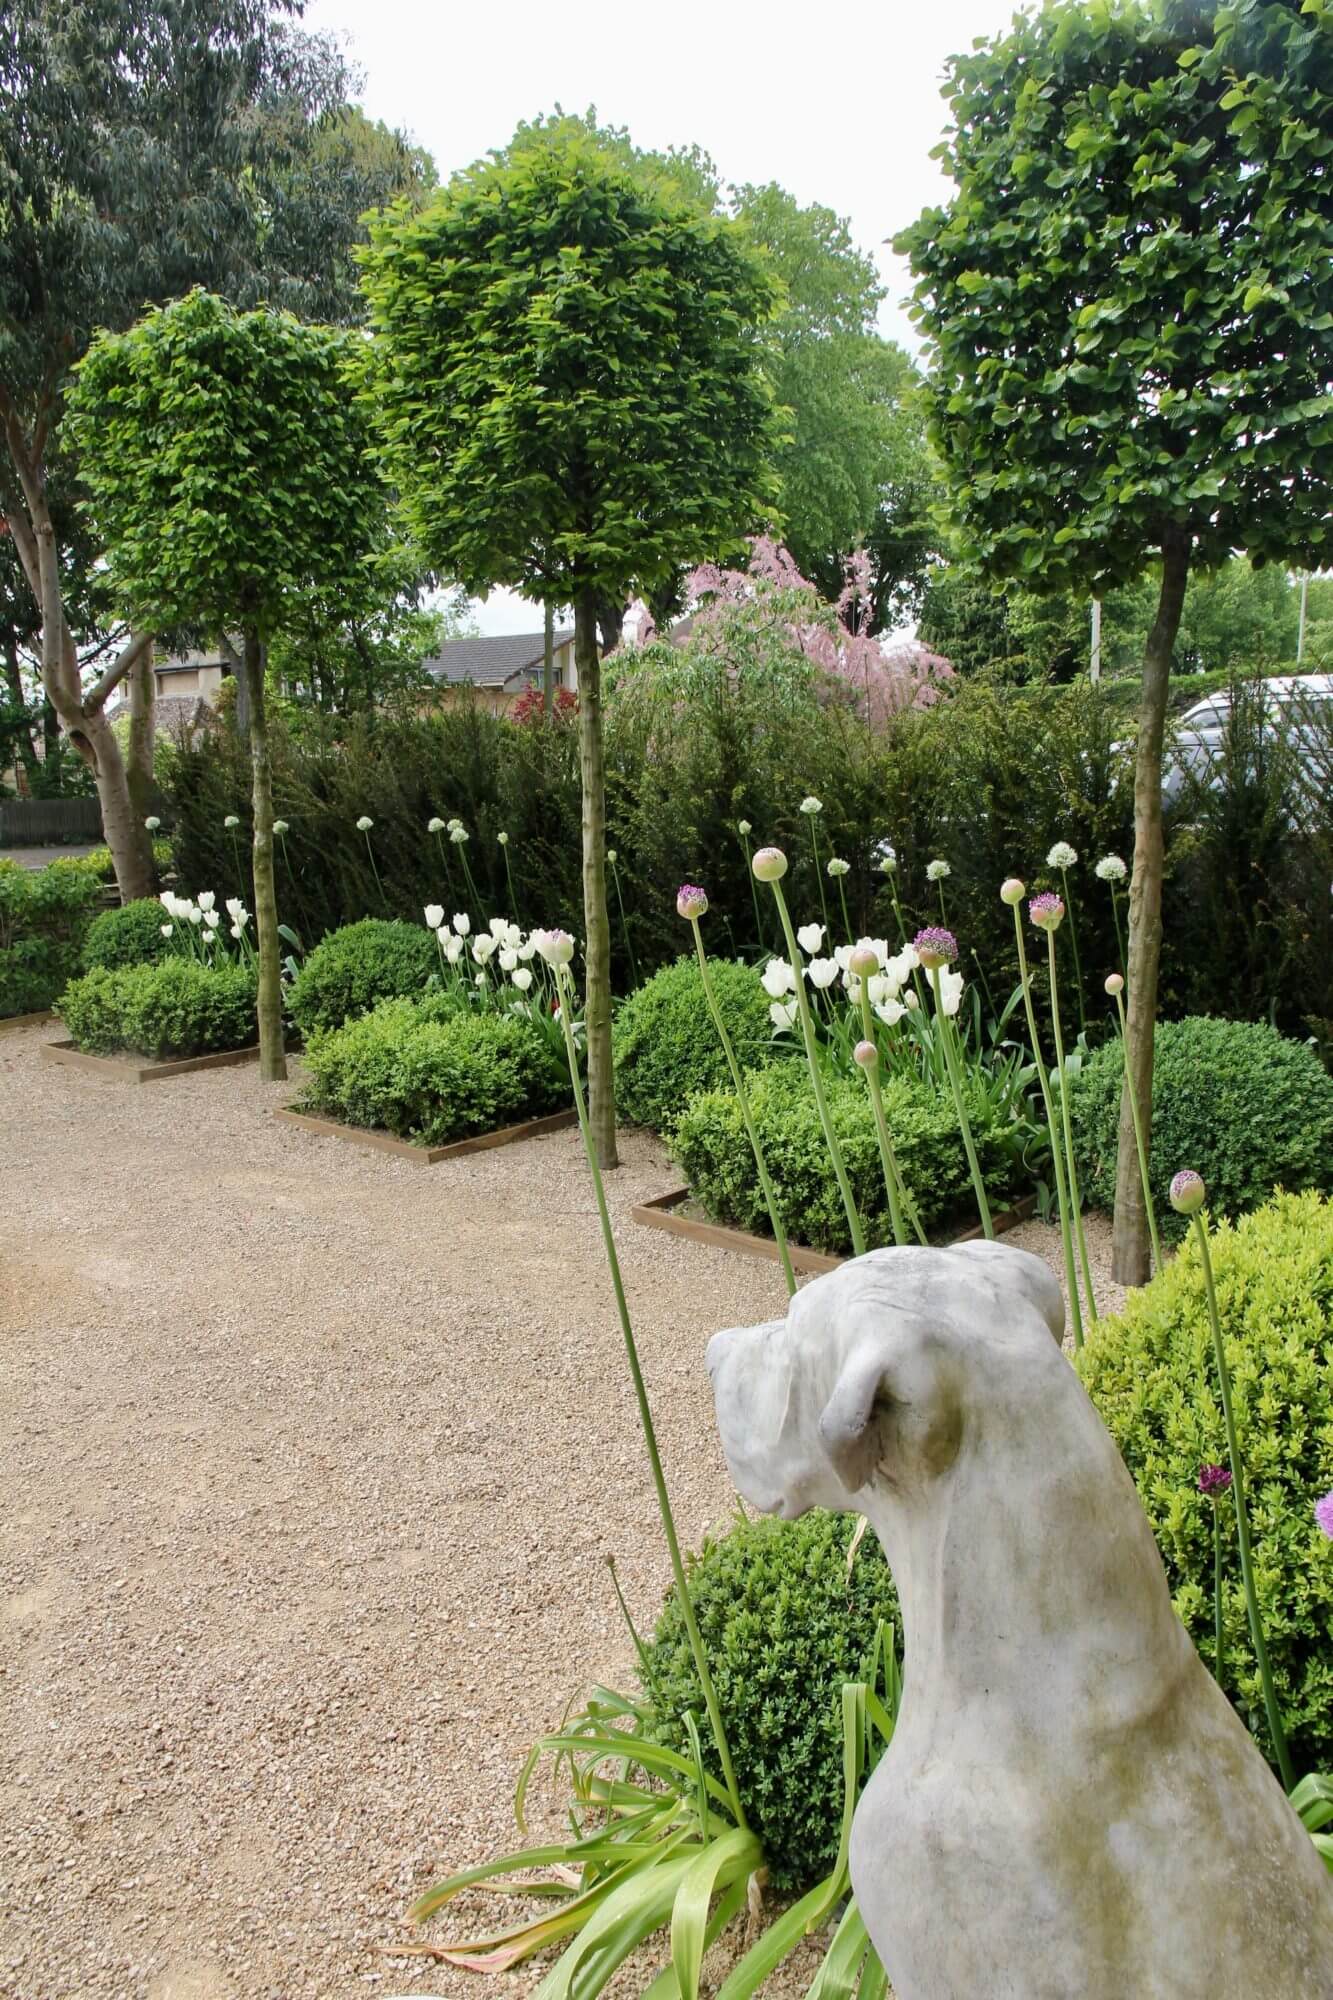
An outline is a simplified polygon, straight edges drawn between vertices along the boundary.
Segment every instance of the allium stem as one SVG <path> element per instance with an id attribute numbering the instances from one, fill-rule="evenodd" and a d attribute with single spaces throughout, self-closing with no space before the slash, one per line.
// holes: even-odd
<path id="1" fill-rule="evenodd" d="M 446 887 L 450 901 L 454 901 L 454 893 L 451 870 L 449 866 L 446 847 L 438 829 L 434 836 L 441 858 Z"/>
<path id="2" fill-rule="evenodd" d="M 1031 1046 L 1045 1112 L 1055 1178 L 1066 1280 L 1076 1348 L 1083 1345 L 1082 1316 L 1074 1257 L 1069 1201 L 1063 1165 L 1061 1140 L 1050 1092 L 1047 1069 L 1041 1047 L 1031 993 L 1031 981 L 1019 908 L 1015 905 L 1013 909 L 1021 981 Z"/>
<path id="3" fill-rule="evenodd" d="M 1073 953 L 1075 969 L 1080 1031 L 1086 1036 L 1085 1002 L 1074 905 L 1069 887 L 1067 869 L 1061 867 L 1064 900 L 1069 923 L 1069 932 Z"/>
<path id="4" fill-rule="evenodd" d="M 937 882 L 941 913 L 942 924 L 947 928 L 949 923 L 943 886 L 943 876 Z"/>
<path id="5" fill-rule="evenodd" d="M 813 1022 L 805 989 L 802 959 L 780 880 L 771 882 L 795 980 L 795 993 L 816 1106 L 846 1214 L 854 1255 L 864 1254 L 866 1247 L 864 1228 L 855 1201 L 823 1087 Z"/>
<path id="6" fill-rule="evenodd" d="M 752 858 L 748 834 L 740 834 L 745 856 L 747 877 L 751 891 L 752 905 L 756 929 L 756 946 L 761 951 L 766 948 L 755 879 L 752 868 Z"/>
<path id="7" fill-rule="evenodd" d="M 484 913 L 484 905 L 478 893 L 475 882 L 472 876 L 466 852 L 466 847 L 460 843 L 459 848 L 460 859 L 472 908 L 476 911 L 479 922 L 482 918 Z"/>
<path id="8" fill-rule="evenodd" d="M 1285 1791 L 1290 1793 L 1294 1784 L 1294 1772 L 1275 1693 L 1254 1578 L 1243 1467 L 1232 1403 L 1230 1374 L 1219 1318 L 1207 1227 L 1202 1210 L 1197 1210 L 1192 1218 L 1201 1256 L 1228 1448 L 1241 1570 L 1252 1642 L 1260 1677 L 1269 1732 Z"/>
<path id="9" fill-rule="evenodd" d="M 847 944 L 852 944 L 854 940 L 845 895 L 842 878 L 838 877 L 838 892 L 844 928 L 844 937 Z"/>
<path id="10" fill-rule="evenodd" d="M 1088 1313 L 1093 1324 L 1097 1323 L 1098 1315 L 1082 1216 L 1081 1200 L 1074 1154 L 1058 995 L 1055 928 L 1047 928 L 1047 935 L 1052 1022 L 1065 1152 L 1073 1226 L 1083 1278 Z"/>
<path id="11" fill-rule="evenodd" d="M 1153 1271 L 1162 1269 L 1162 1257 L 1154 1203 L 1150 1183 L 1147 1153 L 1144 1141 L 1141 1118 L 1136 1093 L 1130 1091 L 1129 1097 L 1144 1200 L 1152 1247 Z M 1122 1048 L 1127 1048 L 1127 1026 L 1122 993 L 1116 993 L 1116 999 Z"/>
<path id="12" fill-rule="evenodd" d="M 614 858 L 608 857 L 621 925 L 623 939 L 629 964 L 633 988 L 638 988 L 639 979 L 634 951 L 627 925 L 617 864 Z"/>
<path id="13" fill-rule="evenodd" d="M 962 1077 L 959 1068 L 950 1023 L 943 1006 L 939 967 L 932 965 L 928 970 L 935 1003 L 936 1017 L 943 1048 L 944 1058 L 978 1206 L 984 1237 L 993 1241 L 995 1232 L 966 1107 Z"/>
<path id="14" fill-rule="evenodd" d="M 1109 884 L 1113 915 L 1118 943 L 1119 967 L 1122 978 L 1126 976 L 1126 962 L 1124 938 L 1119 910 L 1119 900 L 1114 881 Z"/>
<path id="15" fill-rule="evenodd" d="M 387 915 L 389 912 L 389 908 L 375 858 L 369 832 L 365 832 L 364 836 L 371 865 L 381 902 Z"/>
<path id="16" fill-rule="evenodd" d="M 237 893 L 244 899 L 248 887 L 253 901 L 253 883 L 247 879 L 247 874 L 241 862 L 239 846 L 236 835 L 236 831 L 233 827 L 230 832 L 237 883 Z"/>
<path id="17" fill-rule="evenodd" d="M 784 1225 L 756 1126 L 743 1076 L 715 996 L 698 919 L 691 918 L 691 923 L 706 1001 L 727 1061 L 756 1165 L 789 1295 L 794 1297 L 797 1287 Z"/>
<path id="18" fill-rule="evenodd" d="M 898 895 L 895 876 L 890 875 L 888 879 L 892 903 L 900 935 L 900 940 L 904 947 L 908 945 L 909 941 Z"/>
<path id="19" fill-rule="evenodd" d="M 1211 1504 L 1213 1519 L 1214 1567 L 1214 1675 L 1219 1687 L 1223 1686 L 1224 1635 L 1223 1629 L 1222 1571 L 1221 1512 L 1219 1504 L 1214 1500 Z"/>
<path id="20" fill-rule="evenodd" d="M 926 1240 L 917 1205 L 908 1192 L 897 1161 L 883 1105 L 878 1063 L 866 1065 L 865 1071 L 875 1123 L 895 1244 L 902 1246 L 907 1242 L 903 1211 L 910 1212 L 915 1233 L 919 1242 L 924 1245 Z M 861 982 L 860 1006 L 864 1039 L 877 1046 L 867 984 L 863 978 Z"/>
<path id="21" fill-rule="evenodd" d="M 821 911 L 826 937 L 829 932 L 828 912 L 825 898 L 823 874 L 820 858 L 817 835 L 816 815 L 812 813 L 807 816 L 811 834 L 816 881 L 819 893 Z"/>
<path id="22" fill-rule="evenodd" d="M 714 1686 L 690 1596 L 645 1383 L 630 1318 L 601 1171 L 589 1124 L 572 1025 L 575 992 L 567 966 L 557 966 L 555 976 L 560 1005 L 560 1016 L 577 1115 L 596 1198 L 602 1233 L 622 1331 L 676 1589 L 736 1825 L 743 1830 L 747 1824 Z"/>
<path id="23" fill-rule="evenodd" d="M 509 902 L 512 916 L 515 923 L 519 923 L 519 915 L 507 843 L 502 849 L 505 867 Z"/>

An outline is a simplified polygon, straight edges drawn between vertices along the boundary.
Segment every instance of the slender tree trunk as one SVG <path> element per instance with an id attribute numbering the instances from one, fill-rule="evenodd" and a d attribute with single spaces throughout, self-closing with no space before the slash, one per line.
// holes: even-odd
<path id="1" fill-rule="evenodd" d="M 20 713 L 28 708 L 19 663 L 17 636 L 12 626 L 7 626 L 4 631 L 2 647 L 4 679 L 13 708 Z M 34 794 L 41 783 L 41 762 L 32 727 L 16 725 L 16 751 L 30 794 Z"/>
<path id="2" fill-rule="evenodd" d="M 1149 1275 L 1149 1236 L 1136 1147 L 1133 1106 L 1137 1102 L 1145 1146 L 1151 1145 L 1153 1054 L 1162 925 L 1163 832 L 1162 813 L 1162 757 L 1169 673 L 1188 577 L 1191 541 L 1181 531 L 1171 531 L 1163 538 L 1161 587 L 1156 615 L 1147 640 L 1135 767 L 1135 844 L 1129 906 L 1128 1005 L 1124 1087 L 1120 1115 L 1113 1244 L 1113 1278 L 1123 1285 L 1143 1284 Z"/>
<path id="3" fill-rule="evenodd" d="M 543 720 L 550 722 L 553 712 L 554 676 L 554 608 L 548 601 L 544 607 L 544 638 L 542 700 Z"/>
<path id="4" fill-rule="evenodd" d="M 283 1081 L 287 1076 L 282 1033 L 281 973 L 274 863 L 273 811 L 271 772 L 264 685 L 264 655 L 257 631 L 247 626 L 244 641 L 243 676 L 247 700 L 252 771 L 253 829 L 253 870 L 258 971 L 258 1018 L 261 1081 Z"/>
<path id="5" fill-rule="evenodd" d="M 149 643 L 127 677 L 129 705 L 129 725 L 127 779 L 131 799 L 140 823 L 152 812 L 155 740 L 155 681 L 153 669 L 153 645 Z"/>
<path id="6" fill-rule="evenodd" d="M 604 1170 L 618 1166 L 611 1040 L 610 931 L 606 889 L 605 796 L 605 763 L 595 594 L 584 590 L 575 601 L 575 652 L 578 676 L 580 770 L 582 786 L 582 845 L 586 981 L 585 1004 L 589 1117 L 599 1163 Z"/>

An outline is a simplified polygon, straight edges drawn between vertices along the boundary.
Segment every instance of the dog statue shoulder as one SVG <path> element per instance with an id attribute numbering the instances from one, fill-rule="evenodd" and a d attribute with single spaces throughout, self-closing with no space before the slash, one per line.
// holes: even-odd
<path id="1" fill-rule="evenodd" d="M 815 1506 L 862 1511 L 880 1536 L 898 1589 L 904 1627 L 904 1694 L 897 1728 L 855 1815 L 850 1864 L 857 1899 L 898 2000 L 1333 2000 L 1333 1880 L 1244 1727 L 1207 1672 L 1173 1610 L 1163 1566 L 1128 1471 L 1059 1346 L 1064 1316 L 1060 1287 L 1040 1259 L 1005 1245 L 977 1242 L 945 1249 L 889 1248 L 852 1261 L 799 1292 L 783 1321 L 717 1334 L 708 1351 L 721 1439 L 736 1487 L 756 1507 L 792 1518 Z"/>

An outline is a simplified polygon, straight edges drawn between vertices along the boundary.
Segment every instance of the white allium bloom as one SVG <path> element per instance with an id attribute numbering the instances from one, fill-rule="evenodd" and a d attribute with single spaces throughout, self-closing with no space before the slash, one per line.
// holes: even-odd
<path id="1" fill-rule="evenodd" d="M 507 831 L 501 831 L 497 836 L 498 844 L 506 848 L 509 843 L 509 835 Z"/>
<path id="2" fill-rule="evenodd" d="M 232 814 L 224 817 L 223 825 L 225 829 L 231 830 L 239 826 L 240 822 L 238 816 Z"/>
<path id="3" fill-rule="evenodd" d="M 215 906 L 216 898 L 215 892 L 209 891 L 199 892 L 197 899 L 200 908 L 206 912 L 213 910 Z"/>
<path id="4" fill-rule="evenodd" d="M 219 914 L 214 910 L 210 908 L 203 911 L 203 922 L 207 926 L 210 937 L 221 922 Z"/>
<path id="5" fill-rule="evenodd" d="M 507 946 L 500 949 L 499 956 L 499 962 L 501 969 L 507 973 L 513 973 L 518 964 L 518 953 L 513 949 Z"/>
<path id="6" fill-rule="evenodd" d="M 959 1010 L 964 984 L 964 975 L 946 966 L 939 968 L 935 975 L 939 981 L 940 1004 L 943 1011 L 947 1016 L 955 1016 Z"/>
<path id="7" fill-rule="evenodd" d="M 534 976 L 530 968 L 521 965 L 516 970 L 511 968 L 513 984 L 521 991 L 526 993 L 532 986 Z"/>
<path id="8" fill-rule="evenodd" d="M 1076 865 L 1078 858 L 1077 851 L 1067 842 L 1061 841 L 1054 844 L 1047 854 L 1047 865 L 1053 868 L 1065 870 Z"/>
<path id="9" fill-rule="evenodd" d="M 226 899 L 225 908 L 227 913 L 234 921 L 238 921 L 244 909 L 243 902 L 238 898 Z"/>
<path id="10" fill-rule="evenodd" d="M 616 849 L 608 849 L 606 855 L 606 859 L 609 865 L 615 867 L 618 858 Z"/>
<path id="11" fill-rule="evenodd" d="M 146 829 L 151 833 L 157 832 L 161 825 L 161 818 L 155 815 L 150 815 L 145 818 L 144 824 Z"/>
<path id="12" fill-rule="evenodd" d="M 902 1019 L 906 1011 L 906 1006 L 895 997 L 889 997 L 873 1005 L 877 1018 L 889 1026 L 894 1026 Z"/>
<path id="13" fill-rule="evenodd" d="M 471 931 L 470 916 L 466 913 L 455 913 L 452 920 L 454 931 L 461 937 L 467 937 Z"/>
<path id="14" fill-rule="evenodd" d="M 447 961 L 451 965 L 456 965 L 464 949 L 464 942 L 462 938 L 446 931 L 442 934 L 444 942 L 444 950 Z"/>
<path id="15" fill-rule="evenodd" d="M 817 923 L 809 923 L 798 928 L 797 933 L 798 942 L 805 953 L 812 954 L 818 951 L 823 941 L 824 933 L 824 925 Z"/>
<path id="16" fill-rule="evenodd" d="M 827 872 L 829 876 L 835 879 L 846 876 L 850 871 L 850 863 L 838 857 L 832 857 L 827 864 Z"/>
<path id="17" fill-rule="evenodd" d="M 801 802 L 800 811 L 807 816 L 815 816 L 822 812 L 822 802 L 812 795 L 808 795 Z"/>
<path id="18" fill-rule="evenodd" d="M 169 938 L 174 934 L 174 926 L 170 923 L 165 923 L 160 926 L 160 932 L 164 937 Z"/>
<path id="19" fill-rule="evenodd" d="M 427 829 L 428 833 L 435 835 L 445 830 L 445 822 L 440 818 L 436 816 L 431 818 L 427 824 Z"/>
<path id="20" fill-rule="evenodd" d="M 273 823 L 273 833 L 280 836 L 285 835 L 289 828 L 289 823 L 281 819 L 275 819 Z"/>
<path id="21" fill-rule="evenodd" d="M 772 999 L 779 1000 L 795 990 L 795 979 L 791 965 L 783 960 L 775 958 L 769 962 L 761 976 L 761 984 Z"/>
<path id="22" fill-rule="evenodd" d="M 777 1001 L 770 1004 L 769 1015 L 776 1029 L 781 1030 L 790 1029 L 796 1020 L 798 1009 L 797 1004 L 794 1000 L 785 1004 Z"/>
<path id="23" fill-rule="evenodd" d="M 947 860 L 940 858 L 936 858 L 927 863 L 926 874 L 928 880 L 934 882 L 948 878 L 951 874 L 951 867 Z"/>
<path id="24" fill-rule="evenodd" d="M 452 817 L 446 822 L 447 830 L 452 833 L 454 829 L 462 825 L 462 821 L 456 817 Z"/>
<path id="25" fill-rule="evenodd" d="M 745 819 L 738 821 L 738 831 L 743 836 L 748 836 L 752 829 L 752 823 Z"/>
<path id="26" fill-rule="evenodd" d="M 807 968 L 809 979 L 818 990 L 827 990 L 839 976 L 840 969 L 835 958 L 815 958 L 810 961 Z"/>
<path id="27" fill-rule="evenodd" d="M 881 858 L 879 864 L 880 872 L 887 876 L 893 876 L 897 870 L 897 860 L 895 855 L 890 852 Z"/>
<path id="28" fill-rule="evenodd" d="M 363 815 L 356 820 L 356 828 L 364 834 L 370 831 L 374 824 L 373 819 L 365 815 Z"/>
<path id="29" fill-rule="evenodd" d="M 424 907 L 424 918 L 427 927 L 433 931 L 438 931 L 444 922 L 444 907 L 435 903 Z"/>
<path id="30" fill-rule="evenodd" d="M 1097 878 L 1105 882 L 1119 882 L 1125 880 L 1128 872 L 1126 863 L 1119 855 L 1109 854 L 1099 860 L 1095 865 L 1094 872 Z"/>
<path id="31" fill-rule="evenodd" d="M 459 822 L 455 822 L 449 830 L 451 843 L 458 845 L 465 844 L 469 838 L 466 828 Z"/>
<path id="32" fill-rule="evenodd" d="M 483 966 L 489 961 L 495 950 L 495 939 L 486 933 L 477 936 L 472 945 L 472 954 L 474 959 L 478 964 Z"/>

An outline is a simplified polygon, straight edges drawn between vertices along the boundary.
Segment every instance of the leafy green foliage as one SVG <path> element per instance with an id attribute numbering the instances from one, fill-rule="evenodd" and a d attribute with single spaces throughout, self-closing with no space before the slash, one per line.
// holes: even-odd
<path id="1" fill-rule="evenodd" d="M 836 1854 L 843 1801 L 841 1690 L 844 1683 L 867 1680 L 879 1622 L 897 1623 L 897 1601 L 882 1551 L 873 1535 L 866 1536 L 849 1562 L 853 1517 L 816 1510 L 793 1522 L 742 1518 L 720 1539 L 707 1541 L 688 1566 L 690 1593 L 715 1686 L 746 1816 L 760 1839 L 774 1888 L 782 1895 L 807 1889 L 831 1868 Z M 679 1751 L 689 1751 L 686 1714 L 703 1715 L 702 1695 L 674 1589 L 666 1603 L 641 1671 L 655 1738 Z M 705 1762 L 716 1769 L 710 1741 L 704 1740 Z"/>
<path id="2" fill-rule="evenodd" d="M 1159 1025 L 1154 1044 L 1153 1110 L 1150 1172 L 1155 1202 L 1164 1232 L 1178 1238 L 1186 1233 L 1188 1220 L 1175 1214 L 1166 1198 L 1173 1173 L 1188 1166 L 1203 1176 L 1212 1213 L 1234 1217 L 1268 1200 L 1275 1188 L 1333 1190 L 1333 1081 L 1308 1047 L 1283 1037 L 1267 1024 L 1192 1017 Z M 1110 1208 L 1114 1193 L 1117 1132 L 1123 1076 L 1123 1047 L 1116 1038 L 1097 1050 L 1078 1072 L 1071 1095 L 1071 1116 L 1082 1189 L 1092 1203 Z"/>
<path id="3" fill-rule="evenodd" d="M 669 1130 L 691 1097 L 701 1090 L 724 1086 L 730 1081 L 726 1059 L 711 1019 L 696 957 L 691 953 L 662 968 L 626 999 L 616 1014 L 613 1031 L 617 1102 L 623 1118 L 662 1133 Z M 772 1051 L 767 999 L 754 970 L 738 961 L 712 958 L 709 967 L 714 996 L 743 1070 L 766 1059 Z"/>
<path id="4" fill-rule="evenodd" d="M 417 214 L 400 206 L 371 227 L 363 281 L 376 334 L 365 395 L 415 539 L 474 593 L 507 583 L 538 599 L 568 603 L 589 590 L 618 599 L 668 578 L 676 566 L 734 544 L 772 498 L 767 456 L 774 428 L 763 378 L 760 327 L 775 305 L 772 285 L 736 228 L 612 160 L 597 142 L 560 123 L 508 157 L 469 168 Z"/>
<path id="5" fill-rule="evenodd" d="M 83 963 L 86 968 L 103 967 L 113 968 L 156 961 L 170 955 L 170 940 L 161 933 L 166 914 L 160 902 L 150 897 L 104 911 L 93 920 L 84 944 Z"/>
<path id="6" fill-rule="evenodd" d="M 845 1255 L 851 1249 L 847 1223 L 805 1065 L 783 1061 L 746 1077 L 750 1106 L 789 1237 L 811 1248 Z M 884 1105 L 903 1179 L 929 1230 L 972 1220 L 968 1166 L 952 1099 L 895 1075 L 883 1083 Z M 730 1088 L 696 1095 L 678 1119 L 670 1141 L 695 1196 L 712 1218 L 764 1235 L 772 1232 L 739 1102 Z M 869 1095 L 861 1078 L 828 1074 L 823 1081 L 833 1123 L 870 1248 L 893 1241 Z M 1006 1132 L 983 1093 L 970 1085 L 966 1105 L 988 1194 L 999 1208 L 1024 1178 Z"/>
<path id="7" fill-rule="evenodd" d="M 369 1011 L 385 999 L 418 995 L 439 968 L 438 948 L 430 934 L 419 924 L 368 918 L 329 933 L 305 958 L 288 992 L 288 1008 L 302 1034 L 307 1038 Z"/>
<path id="8" fill-rule="evenodd" d="M 110 1054 L 126 1050 L 154 1059 L 166 1060 L 246 1047 L 256 1040 L 254 969 L 239 965 L 208 967 L 190 959 L 172 958 L 153 964 L 96 968 L 67 984 L 56 1008 L 79 1048 L 92 1054 Z"/>
<path id="9" fill-rule="evenodd" d="M 1201 27 L 1198 9 L 1179 9 L 1180 27 L 1145 5 L 1087 7 L 1065 1 L 1017 19 L 1005 36 L 951 62 L 945 90 L 953 123 L 938 153 L 958 188 L 947 208 L 929 210 L 897 240 L 917 274 L 917 317 L 934 350 L 929 422 L 970 549 L 990 571 L 1050 588 L 1131 581 L 1167 534 L 1183 540 L 1206 569 L 1245 549 L 1258 561 L 1326 562 L 1333 551 L 1333 420 L 1329 416 L 1326 350 L 1333 314 L 1333 195 L 1324 166 L 1330 108 L 1327 79 L 1295 66 L 1230 85 L 1221 56 L 1183 63 Z"/>
<path id="10" fill-rule="evenodd" d="M 1282 1714 L 1297 1769 L 1327 1769 L 1333 1757 L 1333 1664 L 1327 1640 L 1333 1621 L 1333 1562 L 1313 1517 L 1314 1500 L 1333 1486 L 1333 1203 L 1315 1192 L 1282 1197 L 1234 1225 L 1213 1229 L 1211 1249 L 1246 1481 L 1260 1610 Z M 1211 1507 L 1195 1486 L 1201 1464 L 1227 1460 L 1204 1283 L 1196 1244 L 1192 1239 L 1145 1288 L 1130 1292 L 1123 1313 L 1091 1327 L 1076 1366 L 1132 1473 L 1164 1558 L 1177 1609 L 1206 1661 L 1212 1661 L 1213 1553 Z M 1256 1735 L 1266 1741 L 1260 1685 L 1250 1639 L 1230 1509 L 1224 1508 L 1224 1687 L 1243 1708 Z"/>
<path id="11" fill-rule="evenodd" d="M 26 870 L 0 857 L 0 1018 L 49 1008 L 67 982 L 79 969 L 83 943 L 102 891 L 98 874 L 86 864 L 56 863 L 42 870 Z"/>
<path id="12" fill-rule="evenodd" d="M 502 1015 L 460 1013 L 450 1005 L 393 1000 L 312 1039 L 305 1058 L 309 1082 L 303 1106 L 363 1126 L 433 1145 L 489 1131 L 557 1109 L 569 1100 L 568 1074 L 561 1072 L 549 1042 L 532 1022 Z"/>

